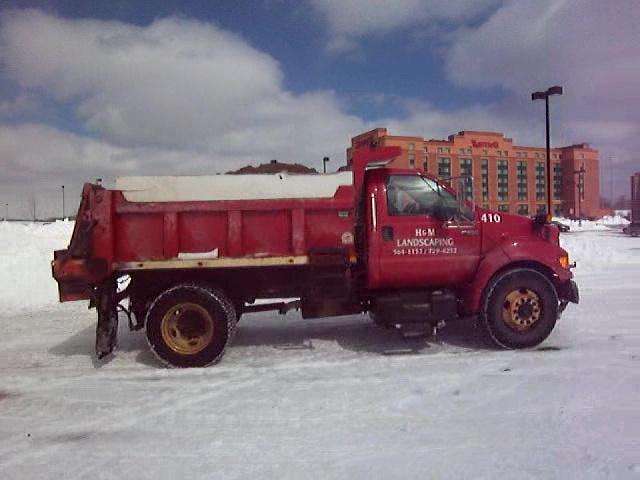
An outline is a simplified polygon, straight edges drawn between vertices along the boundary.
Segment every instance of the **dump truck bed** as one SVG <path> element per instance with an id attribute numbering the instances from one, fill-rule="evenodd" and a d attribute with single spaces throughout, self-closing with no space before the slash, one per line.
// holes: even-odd
<path id="1" fill-rule="evenodd" d="M 68 249 L 55 253 L 54 274 L 60 285 L 61 301 L 89 298 L 88 293 L 79 292 L 79 285 L 97 283 L 115 271 L 130 271 L 146 269 L 212 268 L 298 265 L 307 263 L 311 251 L 342 251 L 347 257 L 354 255 L 354 188 L 350 185 L 351 173 L 330 175 L 220 175 L 201 177 L 125 177 L 116 181 L 116 189 L 110 190 L 91 184 L 85 184 L 76 227 Z M 65 282 L 74 286 L 72 295 L 65 295 Z"/>

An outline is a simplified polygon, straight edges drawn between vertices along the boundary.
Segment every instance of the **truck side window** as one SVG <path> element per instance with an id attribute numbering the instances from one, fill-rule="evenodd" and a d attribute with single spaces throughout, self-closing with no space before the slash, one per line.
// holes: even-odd
<path id="1" fill-rule="evenodd" d="M 388 175 L 386 183 L 388 213 L 392 215 L 424 215 L 441 217 L 444 211 L 449 211 L 453 217 L 456 210 L 456 199 L 449 191 L 435 181 L 431 179 L 417 175 Z"/>

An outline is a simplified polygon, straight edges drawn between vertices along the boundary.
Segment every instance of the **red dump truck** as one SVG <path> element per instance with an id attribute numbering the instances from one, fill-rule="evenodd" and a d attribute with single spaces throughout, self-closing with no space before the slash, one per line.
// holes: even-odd
<path id="1" fill-rule="evenodd" d="M 51 269 L 59 287 L 60 302 L 86 300 L 97 310 L 96 353 L 101 359 L 115 348 L 119 312 L 127 314 L 131 329 L 145 329 L 150 347 L 165 364 L 178 367 L 199 367 L 218 362 L 231 342 L 241 314 L 260 311 L 300 309 L 303 318 L 317 318 L 369 312 L 376 324 L 401 329 L 431 328 L 459 317 L 474 316 L 491 344 L 512 349 L 533 347 L 547 338 L 568 302 L 578 303 L 578 289 L 572 277 L 569 255 L 559 244 L 559 231 L 541 215 L 533 219 L 480 209 L 469 198 L 470 189 L 457 195 L 449 183 L 422 172 L 387 168 L 387 164 L 402 153 L 398 147 L 363 146 L 353 151 L 352 172 L 326 175 L 272 176 L 265 177 L 224 175 L 193 177 L 131 177 L 119 180 L 113 190 L 86 183 L 69 247 L 55 252 Z"/>

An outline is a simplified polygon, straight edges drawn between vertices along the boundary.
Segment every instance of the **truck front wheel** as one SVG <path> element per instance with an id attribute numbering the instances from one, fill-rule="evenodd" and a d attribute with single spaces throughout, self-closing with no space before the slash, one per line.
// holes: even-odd
<path id="1" fill-rule="evenodd" d="M 554 328 L 558 315 L 558 297 L 554 287 L 544 275 L 532 269 L 518 268 L 502 273 L 490 282 L 485 291 L 479 322 L 482 329 L 490 343 L 501 348 L 514 349 L 529 348 L 537 345 L 546 339 Z"/>
<path id="2" fill-rule="evenodd" d="M 232 337 L 236 321 L 235 311 L 232 304 L 221 291 L 194 284 L 183 284 L 171 288 L 163 292 L 154 300 L 149 308 L 146 319 L 146 332 L 149 345 L 161 361 L 175 367 L 203 367 L 218 362 L 222 357 L 226 348 Z"/>

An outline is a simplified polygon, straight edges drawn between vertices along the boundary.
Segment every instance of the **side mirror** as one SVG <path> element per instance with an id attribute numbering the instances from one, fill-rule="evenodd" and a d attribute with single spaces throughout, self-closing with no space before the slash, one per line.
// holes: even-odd
<path id="1" fill-rule="evenodd" d="M 546 224 L 548 219 L 546 213 L 539 213 L 534 216 L 534 223 L 537 225 L 542 225 Z"/>
<path id="2" fill-rule="evenodd" d="M 455 186 L 457 194 L 457 205 L 458 211 L 462 218 L 471 221 L 475 220 L 475 206 L 474 191 L 473 178 L 469 176 L 464 176 L 460 177 L 454 177 L 455 181 Z"/>

